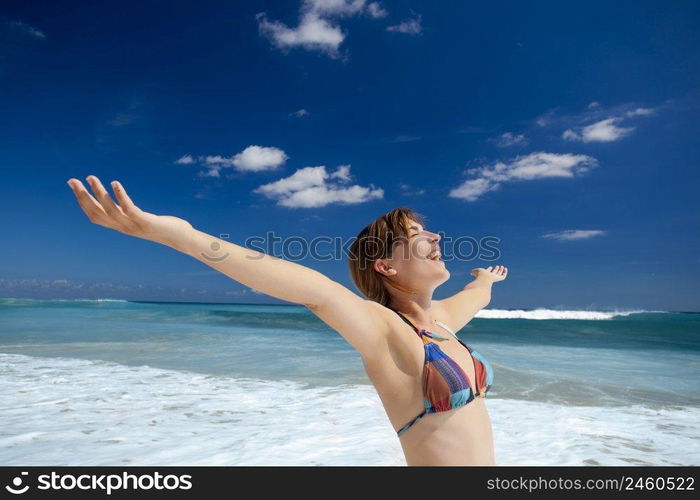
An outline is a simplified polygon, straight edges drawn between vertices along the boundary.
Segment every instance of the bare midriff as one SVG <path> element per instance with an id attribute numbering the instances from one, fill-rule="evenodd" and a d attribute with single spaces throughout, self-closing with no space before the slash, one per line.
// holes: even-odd
<path id="1" fill-rule="evenodd" d="M 495 465 L 494 443 L 491 423 L 484 397 L 479 396 L 466 405 L 447 411 L 427 414 L 401 435 L 400 441 L 408 466 L 433 465 Z"/>

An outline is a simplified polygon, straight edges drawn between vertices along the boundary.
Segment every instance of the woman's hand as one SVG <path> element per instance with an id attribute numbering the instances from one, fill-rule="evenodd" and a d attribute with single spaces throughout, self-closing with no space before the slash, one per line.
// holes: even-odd
<path id="1" fill-rule="evenodd" d="M 508 272 L 508 268 L 504 266 L 490 266 L 487 268 L 476 268 L 470 271 L 470 274 L 476 278 L 480 279 L 484 279 L 483 278 L 492 280 L 492 282 L 498 282 L 506 279 Z"/>
<path id="2" fill-rule="evenodd" d="M 77 199 L 79 204 L 91 222 L 120 232 L 128 235 L 160 243 L 167 244 L 176 240 L 177 233 L 193 228 L 187 221 L 173 216 L 159 216 L 142 210 L 134 204 L 121 184 L 117 180 L 110 183 L 119 205 L 113 201 L 110 195 L 96 176 L 91 175 L 86 178 L 96 196 L 91 195 L 79 180 L 72 178 L 67 181 Z"/>

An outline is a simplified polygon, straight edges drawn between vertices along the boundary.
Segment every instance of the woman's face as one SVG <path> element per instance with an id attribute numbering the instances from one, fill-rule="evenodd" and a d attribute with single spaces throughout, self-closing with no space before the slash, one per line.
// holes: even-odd
<path id="1" fill-rule="evenodd" d="M 419 222 L 411 220 L 408 226 L 408 233 L 407 238 L 400 238 L 396 246 L 391 259 L 381 259 L 386 267 L 380 269 L 392 279 L 402 284 L 415 289 L 422 289 L 427 286 L 436 287 L 449 279 L 450 274 L 440 256 L 439 243 L 441 236 L 424 228 Z"/>

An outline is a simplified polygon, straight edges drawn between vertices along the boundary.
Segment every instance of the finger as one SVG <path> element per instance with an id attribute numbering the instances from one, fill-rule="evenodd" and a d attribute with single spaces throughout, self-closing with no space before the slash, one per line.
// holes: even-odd
<path id="1" fill-rule="evenodd" d="M 122 210 L 127 216 L 136 212 L 139 210 L 135 205 L 128 195 L 126 191 L 119 181 L 112 181 L 111 184 L 118 202 Z"/>
<path id="2" fill-rule="evenodd" d="M 79 204 L 92 223 L 104 220 L 108 216 L 100 204 L 87 190 L 83 185 L 80 180 L 74 179 L 71 178 L 68 182 Z"/>
<path id="3" fill-rule="evenodd" d="M 98 178 L 93 175 L 87 176 L 87 178 L 100 203 L 113 222 L 120 224 L 124 224 L 128 222 L 128 219 L 119 207 L 113 200 Z"/>
<path id="4" fill-rule="evenodd" d="M 494 266 L 489 266 L 487 269 L 488 272 L 492 272 L 492 270 Z"/>

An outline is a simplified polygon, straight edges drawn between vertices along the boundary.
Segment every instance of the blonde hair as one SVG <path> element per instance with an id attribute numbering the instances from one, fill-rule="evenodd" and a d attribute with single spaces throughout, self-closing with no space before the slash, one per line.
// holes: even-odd
<path id="1" fill-rule="evenodd" d="M 350 248 L 349 263 L 350 274 L 355 285 L 364 296 L 385 306 L 389 305 L 390 297 L 385 284 L 408 293 L 416 293 L 417 291 L 401 285 L 373 268 L 376 260 L 382 258 L 391 258 L 397 242 L 409 235 L 409 220 L 413 220 L 423 225 L 426 217 L 406 207 L 398 207 L 386 213 L 368 225 L 360 232 Z"/>

